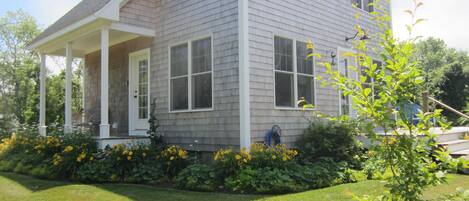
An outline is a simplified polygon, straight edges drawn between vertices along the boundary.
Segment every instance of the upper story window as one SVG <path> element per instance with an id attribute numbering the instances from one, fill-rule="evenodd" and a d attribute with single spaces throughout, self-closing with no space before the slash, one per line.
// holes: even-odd
<path id="1" fill-rule="evenodd" d="M 302 42 L 276 36 L 275 35 L 274 40 L 275 64 L 274 62 L 275 86 L 275 107 L 299 108 L 297 104 L 298 100 L 304 100 L 308 103 L 315 104 L 314 99 L 315 90 L 314 81 L 314 63 L 312 58 L 308 58 L 308 55 L 313 51 L 307 48 L 307 43 Z"/>
<path id="2" fill-rule="evenodd" d="M 186 111 L 212 108 L 212 41 L 211 37 L 192 41 L 170 47 L 170 111 Z"/>
<path id="3" fill-rule="evenodd" d="M 358 8 L 368 12 L 372 12 L 374 11 L 373 0 L 352 0 L 352 5 L 356 6 Z"/>

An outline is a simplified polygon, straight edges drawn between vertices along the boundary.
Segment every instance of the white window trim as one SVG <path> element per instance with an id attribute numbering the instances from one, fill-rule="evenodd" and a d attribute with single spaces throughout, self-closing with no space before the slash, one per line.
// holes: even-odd
<path id="1" fill-rule="evenodd" d="M 149 120 L 151 112 L 151 60 L 151 52 L 150 48 L 147 48 L 140 50 L 129 53 L 129 65 L 128 70 L 129 70 L 128 74 L 130 75 L 130 71 L 132 67 L 133 59 L 137 56 L 146 54 L 145 55 L 147 56 L 148 64 L 148 86 L 147 90 L 148 96 L 148 116 L 147 120 Z M 129 122 L 129 132 L 129 136 L 148 136 L 148 135 L 145 130 L 130 130 L 132 129 L 130 126 L 132 124 L 136 124 L 131 122 L 130 121 L 134 120 L 132 116 L 132 118 L 130 118 L 130 111 L 135 108 L 129 104 L 129 110 L 128 108 L 129 116 L 128 120 Z M 133 90 L 129 87 L 128 91 L 129 95 L 133 93 Z"/>
<path id="2" fill-rule="evenodd" d="M 361 6 L 359 7 L 355 5 L 353 4 L 355 3 L 352 3 L 352 7 L 356 8 L 356 9 L 360 10 L 365 13 L 369 14 L 372 12 L 370 12 L 365 9 L 368 5 L 364 5 L 364 0 L 360 0 L 361 2 Z M 375 8 L 373 5 L 373 10 L 375 10 Z M 373 4 L 374 2 L 376 0 L 373 0 Z"/>
<path id="3" fill-rule="evenodd" d="M 313 61 L 313 75 L 298 73 L 297 70 L 297 42 L 308 43 L 302 40 L 294 39 L 284 36 L 278 34 L 274 34 L 272 38 L 272 55 L 273 61 L 272 59 L 273 65 L 273 91 L 274 89 L 273 98 L 273 104 L 275 110 L 287 110 L 300 111 L 304 110 L 311 111 L 317 110 L 317 93 L 316 72 L 316 61 L 315 57 L 312 57 Z M 276 101 L 276 81 L 275 76 L 276 72 L 286 73 L 293 74 L 294 94 L 294 107 L 287 107 L 277 106 Z M 275 37 L 278 37 L 294 41 L 293 42 L 293 53 L 292 57 L 293 63 L 293 72 L 288 71 L 276 70 L 275 67 Z M 303 108 L 298 106 L 298 75 L 305 75 L 313 77 L 313 90 L 314 90 L 313 94 L 314 108 L 303 109 Z"/>
<path id="4" fill-rule="evenodd" d="M 347 52 L 357 52 L 349 48 L 346 48 L 338 47 L 337 52 L 337 69 L 339 72 L 339 73 L 341 72 L 340 65 L 340 61 L 341 57 L 340 53 Z M 338 92 L 339 96 L 338 95 L 339 105 L 339 115 L 345 115 L 343 114 L 342 113 L 342 92 L 339 88 Z M 349 101 L 349 112 L 348 116 L 352 117 L 353 103 L 352 99 L 349 95 L 348 97 Z M 355 58 L 355 67 L 360 70 L 359 67 L 358 62 Z M 357 71 L 355 78 L 357 80 L 358 80 L 360 75 L 359 75 Z"/>
<path id="5" fill-rule="evenodd" d="M 214 64 L 214 54 L 213 33 L 206 35 L 192 38 L 189 40 L 184 41 L 172 44 L 169 45 L 168 50 L 168 113 L 182 113 L 201 112 L 205 112 L 214 111 L 214 68 L 213 70 Z M 209 108 L 193 109 L 192 102 L 193 97 L 192 96 L 192 77 L 198 75 L 207 74 L 211 72 L 211 82 L 212 96 L 211 107 Z M 206 38 L 210 38 L 211 42 L 211 69 L 212 70 L 200 73 L 192 74 L 192 42 L 203 39 L 208 39 Z M 188 77 L 188 109 L 182 110 L 171 110 L 171 80 L 178 78 L 182 78 L 183 77 Z M 180 45 L 188 44 L 188 68 L 187 75 L 178 76 L 174 77 L 171 77 L 171 48 Z"/>

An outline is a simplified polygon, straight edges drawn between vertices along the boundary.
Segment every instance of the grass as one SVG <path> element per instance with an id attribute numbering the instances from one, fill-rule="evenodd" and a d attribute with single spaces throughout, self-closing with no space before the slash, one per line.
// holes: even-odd
<path id="1" fill-rule="evenodd" d="M 171 189 L 157 188 L 149 186 L 125 184 L 112 184 L 92 185 L 78 184 L 66 182 L 40 180 L 25 176 L 9 173 L 0 173 L 0 201 L 14 201 L 18 200 L 25 201 L 122 201 L 145 201 L 149 200 L 160 201 L 213 201 L 217 200 L 230 201 L 259 201 L 263 200 L 270 201 L 308 200 L 312 201 L 317 200 L 351 200 L 354 195 L 379 195 L 384 191 L 383 182 L 379 181 L 366 181 L 353 184 L 348 184 L 322 189 L 309 191 L 301 193 L 276 196 L 254 195 L 242 195 L 215 193 L 206 193 L 183 191 Z M 425 194 L 425 199 L 436 198 L 442 195 L 455 192 L 457 187 L 462 187 L 469 188 L 469 176 L 459 175 L 451 175 L 448 184 L 438 186 L 429 188 Z"/>

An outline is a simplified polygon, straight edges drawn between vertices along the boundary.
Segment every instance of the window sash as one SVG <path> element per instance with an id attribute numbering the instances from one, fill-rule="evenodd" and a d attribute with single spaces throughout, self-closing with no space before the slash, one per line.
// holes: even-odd
<path id="1" fill-rule="evenodd" d="M 307 96 L 307 100 L 308 104 L 316 104 L 315 100 L 316 96 L 315 70 L 314 61 L 314 57 L 306 58 L 311 53 L 307 47 L 307 43 L 277 36 L 274 36 L 274 84 L 274 90 L 275 97 L 274 106 L 277 108 L 297 108 L 301 107 L 296 103 L 302 98 L 299 96 Z M 300 82 L 302 78 L 311 79 L 309 94 L 308 96 L 301 87 Z M 289 58 L 291 57 L 291 67 L 283 67 L 284 63 L 286 63 L 281 60 L 285 59 L 285 54 Z M 281 75 L 283 79 L 286 79 L 285 75 L 289 75 L 288 85 L 286 85 L 285 80 L 279 80 Z M 280 50 L 278 48 L 286 43 L 288 47 L 291 42 L 291 48 L 287 47 Z M 303 63 L 299 62 L 301 59 L 310 61 Z M 279 81 L 283 81 L 285 83 L 278 83 Z M 290 85 L 290 90 L 285 90 L 289 87 Z M 310 65 L 310 69 L 308 69 L 308 64 Z M 290 62 L 288 58 L 286 62 Z"/>
<path id="2" fill-rule="evenodd" d="M 208 109 L 213 108 L 213 72 L 212 74 L 213 65 L 212 36 L 204 38 L 190 41 L 170 47 L 170 77 L 169 81 L 170 97 L 170 111 L 176 112 L 183 111 L 190 111 Z M 187 63 L 186 70 L 179 70 L 188 73 L 173 73 L 173 48 L 177 47 L 181 48 L 186 47 L 183 54 L 185 61 L 179 62 L 180 63 Z M 199 98 L 196 90 L 198 86 L 197 78 L 209 75 L 208 83 L 209 81 L 209 96 L 205 92 L 199 96 L 204 96 L 209 99 L 207 104 L 200 106 L 199 102 L 204 101 Z M 182 87 L 182 93 L 175 91 L 174 84 L 177 80 L 185 82 L 185 87 Z M 175 107 L 177 103 L 182 105 L 182 107 Z M 181 98 L 185 100 L 174 100 Z M 207 88 L 207 85 L 203 86 Z M 202 90 L 206 90 L 206 88 Z"/>

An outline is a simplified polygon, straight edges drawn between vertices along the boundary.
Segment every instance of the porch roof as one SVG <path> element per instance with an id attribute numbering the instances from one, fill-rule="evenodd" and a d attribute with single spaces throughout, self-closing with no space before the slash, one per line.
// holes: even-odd
<path id="1" fill-rule="evenodd" d="M 100 10 L 107 4 L 112 0 L 83 0 L 79 3 L 67 13 L 54 23 L 43 31 L 42 33 L 33 40 L 31 44 L 37 43 L 39 41 L 59 31 L 64 28 L 89 16 L 94 14 Z"/>
<path id="2" fill-rule="evenodd" d="M 120 8 L 130 0 L 82 0 L 81 2 L 32 41 L 28 48 L 34 51 L 50 55 L 65 56 L 65 47 L 67 43 L 73 43 L 73 57 L 81 57 L 89 53 L 100 49 L 100 33 L 101 29 L 105 28 L 110 30 L 109 35 L 109 45 L 112 45 L 141 36 L 148 37 L 155 37 L 155 31 L 151 29 L 146 28 L 120 22 Z"/>

